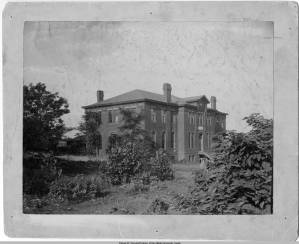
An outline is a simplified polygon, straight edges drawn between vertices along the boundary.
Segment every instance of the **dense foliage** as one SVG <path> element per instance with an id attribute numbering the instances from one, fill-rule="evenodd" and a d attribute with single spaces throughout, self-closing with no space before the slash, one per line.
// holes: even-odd
<path id="1" fill-rule="evenodd" d="M 150 159 L 150 175 L 153 176 L 157 177 L 157 179 L 162 181 L 167 180 L 173 180 L 174 176 L 174 172 L 172 168 L 170 160 L 167 154 L 162 150 L 158 150 L 156 153 L 156 157 Z"/>
<path id="2" fill-rule="evenodd" d="M 24 99 L 23 126 L 23 145 L 25 150 L 42 151 L 56 150 L 56 146 L 64 131 L 64 124 L 61 116 L 69 112 L 67 101 L 56 93 L 52 93 L 47 90 L 45 84 L 41 83 L 37 83 L 36 85 L 30 84 L 28 86 L 24 85 L 23 90 Z"/>
<path id="3" fill-rule="evenodd" d="M 207 169 L 197 172 L 195 176 L 195 182 L 196 186 L 192 189 L 188 197 L 180 197 L 178 201 L 178 205 L 180 209 L 187 212 L 205 214 L 270 214 L 272 211 L 272 178 L 273 156 L 273 121 L 265 118 L 259 114 L 253 114 L 243 119 L 253 128 L 250 132 L 246 133 L 229 132 L 218 136 L 214 141 L 215 149 L 215 157 L 214 162 L 208 164 Z"/>
<path id="4" fill-rule="evenodd" d="M 108 172 L 107 172 L 110 177 L 113 184 L 129 183 L 133 177 L 147 170 L 149 166 L 149 159 L 155 154 L 154 150 L 153 143 L 151 139 L 148 135 L 146 131 L 142 129 L 141 124 L 143 118 L 141 114 L 137 114 L 131 111 L 127 110 L 120 110 L 123 118 L 123 122 L 119 129 L 119 133 L 116 135 L 112 135 L 109 139 L 109 145 L 107 150 L 108 158 Z"/>
<path id="5" fill-rule="evenodd" d="M 71 201 L 80 202 L 86 200 L 91 199 L 105 195 L 109 189 L 110 181 L 101 171 L 101 169 L 106 162 L 94 161 L 89 161 L 85 162 L 81 161 L 71 161 L 53 157 L 53 155 L 44 153 L 27 153 L 24 155 L 23 166 L 23 206 L 25 212 L 33 212 L 39 208 L 51 203 L 58 204 L 67 201 Z"/>
<path id="6" fill-rule="evenodd" d="M 50 187 L 51 183 L 61 174 L 61 170 L 57 169 L 56 163 L 57 165 L 57 159 L 51 155 L 47 155 L 39 153 L 28 153 L 24 155 L 23 164 L 23 193 L 28 194 L 34 195 L 41 196 L 48 194 Z"/>
<path id="7" fill-rule="evenodd" d="M 85 138 L 88 153 L 98 155 L 99 151 L 100 148 L 101 150 L 102 145 L 102 141 L 100 131 L 99 131 L 101 123 L 101 114 L 96 112 L 86 112 L 83 116 L 83 120 L 80 124 L 79 129 L 83 134 Z"/>
<path id="8" fill-rule="evenodd" d="M 85 175 L 77 175 L 74 177 L 63 176 L 59 178 L 52 184 L 50 188 L 49 197 L 54 200 L 59 202 L 70 201 L 74 201 L 79 202 L 95 198 L 105 194 L 109 186 L 109 182 L 106 177 L 102 174 L 92 175 Z"/>

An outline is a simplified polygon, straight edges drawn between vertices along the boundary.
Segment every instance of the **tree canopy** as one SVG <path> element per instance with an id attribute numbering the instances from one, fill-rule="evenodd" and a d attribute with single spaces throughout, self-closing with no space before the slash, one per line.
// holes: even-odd
<path id="1" fill-rule="evenodd" d="M 54 150 L 64 131 L 64 124 L 61 116 L 65 114 L 69 113 L 68 104 L 66 99 L 59 96 L 57 92 L 52 93 L 46 89 L 46 85 L 42 83 L 32 84 L 23 86 L 23 95 L 24 99 L 23 108 L 23 142 L 24 150 L 43 151 Z"/>

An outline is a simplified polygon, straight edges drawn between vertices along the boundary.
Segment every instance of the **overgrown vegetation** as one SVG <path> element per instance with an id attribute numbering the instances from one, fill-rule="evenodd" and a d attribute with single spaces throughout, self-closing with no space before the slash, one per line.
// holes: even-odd
<path id="1" fill-rule="evenodd" d="M 195 185 L 188 196 L 178 196 L 177 207 L 182 211 L 188 213 L 211 214 L 270 214 L 272 211 L 272 182 L 273 154 L 273 120 L 265 118 L 259 114 L 253 114 L 243 119 L 253 128 L 250 132 L 246 133 L 229 132 L 218 136 L 214 141 L 215 147 L 215 157 L 213 163 L 208 164 L 207 169 L 199 171 L 195 174 Z"/>
<path id="2" fill-rule="evenodd" d="M 38 153 L 25 153 L 23 161 L 23 181 L 24 209 L 32 209 L 39 208 L 52 202 L 61 203 L 67 201 L 72 201 L 79 202 L 105 195 L 109 189 L 110 181 L 101 171 L 101 167 L 104 162 L 96 162 L 92 161 L 84 162 L 76 162 L 55 158 L 52 154 Z"/>
<path id="3" fill-rule="evenodd" d="M 57 160 L 54 156 L 50 154 L 34 153 L 25 153 L 23 160 L 23 193 L 32 195 L 41 196 L 48 194 L 50 187 L 51 183 L 61 174 L 61 171 L 57 169 L 56 164 L 57 164 Z"/>
<path id="4" fill-rule="evenodd" d="M 156 177 L 157 177 L 157 179 L 162 181 L 167 180 L 173 180 L 174 178 L 174 172 L 171 165 L 171 162 L 168 156 L 165 152 L 164 150 L 159 150 L 156 152 L 156 156 L 150 160 L 150 175 Z"/>
<path id="5" fill-rule="evenodd" d="M 137 175 L 141 175 L 142 172 L 149 171 L 150 168 L 149 159 L 155 155 L 154 145 L 151 139 L 148 135 L 146 131 L 141 127 L 142 115 L 134 113 L 128 110 L 120 110 L 123 118 L 123 124 L 119 128 L 119 134 L 112 135 L 109 139 L 109 145 L 107 150 L 108 158 L 108 169 L 107 173 L 110 177 L 113 184 L 129 183 L 133 177 Z"/>
<path id="6" fill-rule="evenodd" d="M 109 187 L 109 182 L 107 178 L 102 174 L 95 175 L 77 175 L 74 177 L 64 176 L 59 178 L 51 185 L 49 195 L 50 198 L 56 201 L 64 202 L 65 201 L 74 201 L 79 202 L 87 200 L 96 198 L 106 194 Z"/>

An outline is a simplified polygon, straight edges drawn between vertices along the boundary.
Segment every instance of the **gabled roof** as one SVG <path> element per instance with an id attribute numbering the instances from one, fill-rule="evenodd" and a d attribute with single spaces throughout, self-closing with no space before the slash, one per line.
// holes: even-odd
<path id="1" fill-rule="evenodd" d="M 128 92 L 122 94 L 105 100 L 101 102 L 99 102 L 86 106 L 82 107 L 85 108 L 91 108 L 110 105 L 117 104 L 126 103 L 130 101 L 135 101 L 150 100 L 165 103 L 165 99 L 163 95 L 142 90 L 136 89 L 135 90 Z M 203 99 L 208 103 L 209 103 L 209 101 L 206 97 L 205 95 L 193 97 L 181 98 L 172 95 L 171 98 L 171 104 L 175 103 L 180 104 L 188 103 Z"/>
<path id="2" fill-rule="evenodd" d="M 220 111 L 216 109 L 211 108 L 207 108 L 208 113 L 209 112 L 221 114 L 226 115 L 228 115 L 228 113 L 225 113 Z"/>
<path id="3" fill-rule="evenodd" d="M 205 103 L 210 103 L 206 96 L 204 95 L 200 95 L 202 96 L 196 96 L 184 98 L 180 98 L 181 101 L 188 102 L 188 103 L 200 100 L 204 100 L 207 102 Z"/>

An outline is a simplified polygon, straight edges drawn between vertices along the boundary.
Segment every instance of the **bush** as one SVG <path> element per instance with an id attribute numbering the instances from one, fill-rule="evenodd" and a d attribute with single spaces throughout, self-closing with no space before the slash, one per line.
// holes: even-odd
<path id="1" fill-rule="evenodd" d="M 131 179 L 149 170 L 149 160 L 154 154 L 154 149 L 152 140 L 144 129 L 142 129 L 141 123 L 143 116 L 140 114 L 133 113 L 132 111 L 126 110 L 122 110 L 123 122 L 119 129 L 119 133 L 114 135 L 110 136 L 109 140 L 109 144 L 107 149 L 108 159 L 108 167 L 107 173 L 110 177 L 113 184 L 129 183 Z"/>
<path id="2" fill-rule="evenodd" d="M 108 153 L 107 174 L 111 179 L 112 184 L 118 185 L 124 183 L 130 183 L 131 179 L 141 174 L 150 170 L 149 159 L 153 153 L 151 147 L 141 138 L 132 139 L 132 138 L 123 137 L 109 149 Z"/>
<path id="3" fill-rule="evenodd" d="M 273 163 L 272 159 L 273 139 L 273 121 L 265 119 L 260 114 L 254 114 L 244 119 L 254 128 L 249 133 L 238 133 L 234 132 L 224 133 L 215 139 L 215 157 L 214 162 L 207 165 L 207 169 L 195 173 L 195 185 L 187 197 L 181 197 L 178 202 L 178 208 L 183 209 L 189 213 L 212 214 L 270 214 L 272 210 L 272 169 Z"/>
<path id="4" fill-rule="evenodd" d="M 54 200 L 60 202 L 69 201 L 73 201 L 80 202 L 86 200 L 92 199 L 96 197 L 99 197 L 107 193 L 107 190 L 109 186 L 109 183 L 107 179 L 104 175 L 78 175 L 74 177 L 65 176 L 61 177 L 52 184 L 50 188 L 49 197 Z"/>
<path id="5" fill-rule="evenodd" d="M 160 180 L 162 181 L 167 180 L 172 180 L 174 177 L 174 172 L 171 166 L 170 160 L 168 156 L 163 150 L 159 150 L 158 152 L 157 150 L 156 156 L 155 158 L 151 158 L 150 164 L 151 168 L 150 171 L 150 175 L 156 177 Z"/>
<path id="6" fill-rule="evenodd" d="M 57 162 L 56 158 L 49 154 L 39 153 L 25 153 L 23 160 L 23 193 L 33 195 L 42 196 L 48 194 L 51 183 L 58 177 L 61 172 L 56 167 Z"/>
<path id="7" fill-rule="evenodd" d="M 149 214 L 167 214 L 168 210 L 170 206 L 170 205 L 166 200 L 158 198 L 156 198 L 151 204 L 148 209 L 147 212 Z"/>

